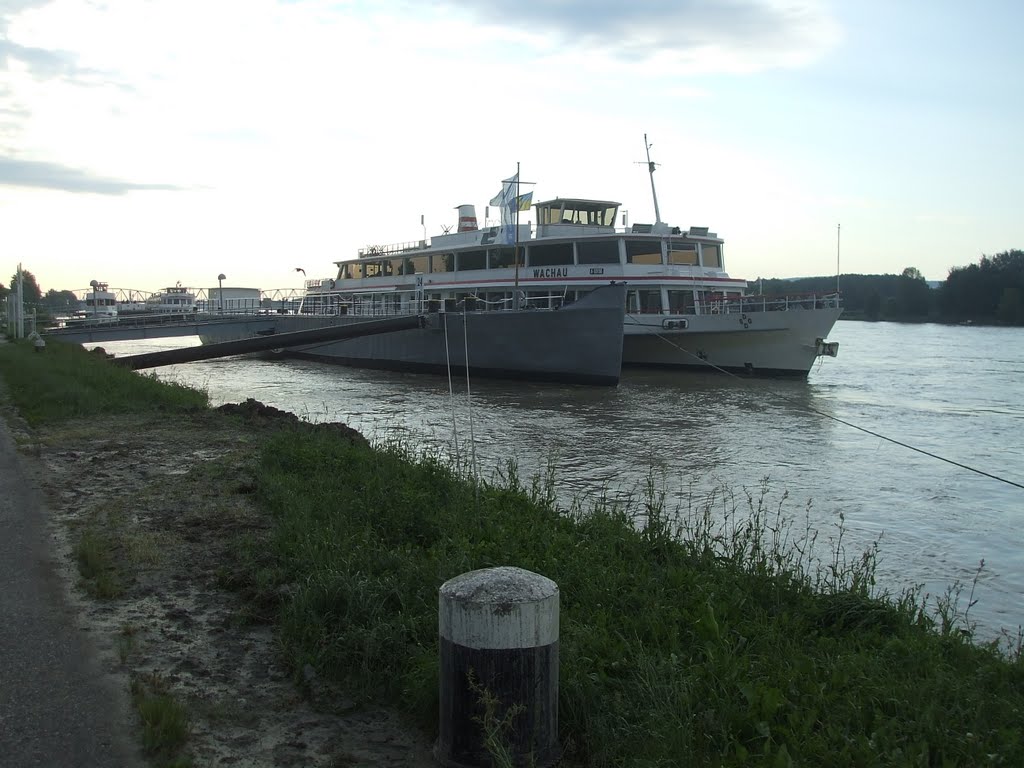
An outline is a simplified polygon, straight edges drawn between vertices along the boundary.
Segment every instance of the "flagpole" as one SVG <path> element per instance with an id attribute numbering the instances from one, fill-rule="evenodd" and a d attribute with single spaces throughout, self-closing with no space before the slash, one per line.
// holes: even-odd
<path id="1" fill-rule="evenodd" d="M 518 239 L 519 215 L 520 175 L 520 164 L 517 160 L 516 183 L 516 192 L 514 200 L 515 209 L 514 261 L 515 272 L 514 279 L 514 286 L 513 309 L 520 310 L 519 285 Z"/>
<path id="2" fill-rule="evenodd" d="M 839 285 L 840 273 L 840 242 L 841 224 L 837 224 L 837 246 L 836 289 L 837 295 L 840 291 Z"/>

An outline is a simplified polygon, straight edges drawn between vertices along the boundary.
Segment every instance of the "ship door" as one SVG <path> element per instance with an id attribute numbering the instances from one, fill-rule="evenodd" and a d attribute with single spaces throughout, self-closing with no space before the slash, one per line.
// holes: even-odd
<path id="1" fill-rule="evenodd" d="M 423 275 L 417 275 L 415 279 L 415 296 L 416 312 L 422 312 L 423 310 L 424 288 Z"/>

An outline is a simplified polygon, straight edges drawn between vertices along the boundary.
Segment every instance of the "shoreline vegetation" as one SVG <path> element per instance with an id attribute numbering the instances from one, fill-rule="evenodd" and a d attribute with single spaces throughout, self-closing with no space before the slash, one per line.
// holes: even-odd
<path id="1" fill-rule="evenodd" d="M 329 719 L 379 705 L 399 713 L 426 744 L 437 730 L 437 593 L 444 580 L 478 568 L 511 564 L 545 575 L 560 585 L 560 736 L 567 766 L 774 765 L 1024 765 L 1024 665 L 1021 633 L 977 644 L 968 616 L 974 595 L 957 584 L 935 601 L 912 589 L 895 596 L 875 588 L 875 551 L 847 554 L 841 521 L 826 543 L 762 488 L 736 493 L 724 489 L 671 510 L 653 479 L 632 503 L 580 502 L 559 510 L 551 476 L 523 480 L 510 464 L 495 481 L 474 482 L 440 456 L 422 455 L 402 444 L 371 444 L 344 425 L 312 425 L 254 402 L 211 410 L 204 393 L 114 367 L 100 354 L 52 342 L 38 355 L 26 343 L 0 344 L 0 372 L 9 402 L 28 426 L 22 449 L 40 453 L 81 450 L 82 434 L 94 441 L 107 424 L 163 424 L 197 446 L 196 461 L 180 461 L 178 481 L 190 490 L 192 521 L 167 518 L 167 535 L 182 546 L 192 537 L 209 547 L 190 565 L 196 581 L 205 575 L 234 600 L 233 624 L 271 632 L 282 674 L 304 701 Z M 231 720 L 178 690 L 171 670 L 132 667 L 136 634 L 124 627 L 114 639 L 145 726 L 145 747 L 155 765 L 187 767 L 200 753 L 199 738 Z M 145 566 L 171 539 L 131 540 L 126 522 L 109 513 L 81 518 L 68 531 L 82 588 L 95 603 L 110 606 L 130 599 L 136 584 L 161 592 Z M 353 746 L 327 739 L 322 765 L 353 764 Z M 144 483 L 139 486 L 134 515 L 146 517 L 161 500 Z M 503 715 L 481 718 L 500 744 Z M 217 504 L 219 526 L 200 516 L 203 506 Z"/>

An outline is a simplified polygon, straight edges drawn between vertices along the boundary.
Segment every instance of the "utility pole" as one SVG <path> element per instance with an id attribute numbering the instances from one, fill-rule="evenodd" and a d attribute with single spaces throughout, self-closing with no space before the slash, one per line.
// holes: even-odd
<path id="1" fill-rule="evenodd" d="M 19 263 L 17 270 L 17 284 L 15 304 L 15 339 L 21 339 L 25 337 L 24 328 L 24 305 L 23 301 L 24 289 L 23 285 L 24 283 L 21 263 Z"/>

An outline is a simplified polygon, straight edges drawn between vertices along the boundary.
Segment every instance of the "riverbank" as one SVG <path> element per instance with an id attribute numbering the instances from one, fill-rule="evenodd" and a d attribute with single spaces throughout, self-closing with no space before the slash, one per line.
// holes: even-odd
<path id="1" fill-rule="evenodd" d="M 144 694 L 179 702 L 190 722 L 187 737 L 168 760 L 192 758 L 201 766 L 258 750 L 264 764 L 325 764 L 348 753 L 355 764 L 412 764 L 425 754 L 436 723 L 436 594 L 444 579 L 479 566 L 515 564 L 558 581 L 562 592 L 562 731 L 569 764 L 608 765 L 626 762 L 739 764 L 753 759 L 810 764 L 976 763 L 1022 761 L 1019 724 L 1024 686 L 1020 661 L 971 644 L 952 604 L 937 625 L 908 596 L 889 602 L 872 595 L 872 556 L 817 564 L 806 555 L 809 534 L 756 499 L 720 497 L 686 510 L 667 510 L 653 492 L 635 508 L 552 510 L 550 485 L 519 482 L 510 470 L 503 487 L 470 485 L 440 461 L 409 456 L 402 448 L 372 447 L 337 429 L 303 428 L 290 421 L 208 411 L 201 403 L 160 401 L 155 393 L 111 402 L 78 394 L 70 416 L 46 391 L 46 369 L 59 364 L 49 355 L 0 361 L 14 399 L 31 421 L 18 441 L 38 462 L 64 526 L 84 590 L 83 605 L 113 660 Z M 112 391 L 113 368 L 79 350 L 67 352 L 73 390 Z M 382 728 L 369 742 L 379 745 L 372 757 L 356 756 L 351 740 L 367 730 L 368 712 Z M 27 368 L 28 387 L 11 378 L 12 367 Z"/>
<path id="2" fill-rule="evenodd" d="M 175 405 L 154 398 L 152 410 L 134 413 L 92 412 L 83 418 L 43 417 L 48 405 L 24 408 L 38 423 L 30 425 L 7 405 L 4 409 L 30 476 L 45 495 L 51 544 L 67 584 L 69 599 L 100 654 L 99 665 L 131 695 L 138 720 L 138 739 L 153 766 L 333 766 L 338 765 L 431 766 L 428 740 L 395 711 L 365 702 L 309 671 L 299 676 L 283 662 L 271 624 L 257 617 L 258 607 L 244 594 L 224 588 L 241 541 L 267 532 L 269 522 L 252 501 L 251 485 L 261 442 L 279 420 L 258 415 L 253 418 L 205 409 L 190 398 Z M 81 396 L 70 410 L 92 410 Z M 38 388 L 30 396 L 42 402 L 50 398 Z M 66 409 L 70 402 L 61 394 L 55 406 Z M 126 410 L 140 410 L 137 403 L 122 401 Z"/>

